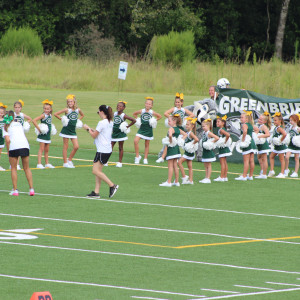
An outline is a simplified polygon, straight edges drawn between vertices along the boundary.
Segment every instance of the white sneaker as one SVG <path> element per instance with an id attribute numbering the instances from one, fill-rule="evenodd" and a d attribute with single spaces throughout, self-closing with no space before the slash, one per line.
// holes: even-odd
<path id="1" fill-rule="evenodd" d="M 247 177 L 243 177 L 242 175 L 234 179 L 236 180 L 243 181 L 247 181 Z"/>
<path id="2" fill-rule="evenodd" d="M 260 175 L 263 175 L 263 170 L 260 170 Z"/>
<path id="3" fill-rule="evenodd" d="M 164 182 L 160 184 L 159 185 L 159 186 L 166 187 L 172 187 L 172 183 L 168 183 L 167 181 L 165 182 Z"/>
<path id="4" fill-rule="evenodd" d="M 224 182 L 224 179 L 220 177 L 216 178 L 215 177 L 214 181 L 219 182 Z"/>
<path id="5" fill-rule="evenodd" d="M 64 163 L 63 166 L 65 168 L 73 168 L 68 164 L 70 163 Z"/>
<path id="6" fill-rule="evenodd" d="M 257 179 L 267 179 L 267 175 L 259 174 L 261 175 L 254 177 Z"/>
<path id="7" fill-rule="evenodd" d="M 283 173 L 279 173 L 276 177 L 277 178 L 285 178 L 285 175 Z"/>
<path id="8" fill-rule="evenodd" d="M 287 175 L 291 172 L 289 171 L 291 170 L 287 169 L 285 170 L 284 171 L 284 175 L 287 176 L 289 176 Z"/>
<path id="9" fill-rule="evenodd" d="M 298 173 L 294 172 L 289 176 L 293 178 L 298 178 Z"/>
<path id="10" fill-rule="evenodd" d="M 5 171 L 5 169 L 4 168 L 0 166 L 0 171 Z"/>
<path id="11" fill-rule="evenodd" d="M 275 171 L 274 170 L 271 170 L 270 172 L 269 170 L 268 177 L 273 177 L 275 175 Z"/>
<path id="12" fill-rule="evenodd" d="M 144 164 L 148 164 L 148 160 L 146 159 L 144 159 L 143 162 Z"/>
<path id="13" fill-rule="evenodd" d="M 41 164 L 37 164 L 37 167 L 35 168 L 41 169 L 45 169 L 45 167 Z"/>
<path id="14" fill-rule="evenodd" d="M 193 181 L 192 181 L 187 180 L 181 183 L 184 185 L 193 185 L 194 184 Z"/>
<path id="15" fill-rule="evenodd" d="M 224 183 L 225 182 L 228 182 L 228 178 L 226 177 L 227 178 L 223 178 Z"/>
<path id="16" fill-rule="evenodd" d="M 21 169 L 20 165 L 17 165 L 17 170 L 21 170 Z"/>
<path id="17" fill-rule="evenodd" d="M 107 163 L 105 164 L 103 165 L 107 167 L 108 167 L 108 163 Z"/>
<path id="18" fill-rule="evenodd" d="M 139 164 L 141 159 L 141 156 L 137 157 L 135 157 L 135 161 L 134 162 L 135 164 Z"/>
<path id="19" fill-rule="evenodd" d="M 69 166 L 69 168 L 75 168 L 74 164 L 73 163 L 73 162 L 68 160 L 67 162 Z"/>
<path id="20" fill-rule="evenodd" d="M 205 178 L 202 180 L 198 182 L 203 183 L 205 184 L 208 183 L 211 183 L 211 180 L 209 178 Z"/>
<path id="21" fill-rule="evenodd" d="M 160 163 L 164 162 L 164 159 L 161 157 L 157 159 L 156 162 L 156 163 Z"/>
<path id="22" fill-rule="evenodd" d="M 175 186 L 179 187 L 180 185 L 180 183 L 178 181 L 176 184 L 175 180 L 172 184 L 172 186 Z"/>
<path id="23" fill-rule="evenodd" d="M 116 167 L 121 168 L 122 167 L 122 163 L 118 162 L 117 161 Z"/>
<path id="24" fill-rule="evenodd" d="M 182 184 L 186 184 L 184 183 L 189 180 L 189 176 L 186 176 L 181 178 L 182 180 Z"/>
<path id="25" fill-rule="evenodd" d="M 253 176 L 251 176 L 251 177 L 247 175 L 247 180 L 253 181 L 251 180 L 253 180 Z"/>
<path id="26" fill-rule="evenodd" d="M 48 168 L 56 168 L 51 164 L 46 164 L 45 167 Z"/>

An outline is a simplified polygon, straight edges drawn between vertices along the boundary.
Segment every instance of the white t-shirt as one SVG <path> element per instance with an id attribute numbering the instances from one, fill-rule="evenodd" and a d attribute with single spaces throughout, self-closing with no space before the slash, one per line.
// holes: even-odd
<path id="1" fill-rule="evenodd" d="M 112 121 L 110 122 L 106 119 L 99 121 L 99 122 L 96 128 L 96 129 L 99 133 L 97 137 L 95 138 L 94 142 L 96 146 L 97 150 L 97 152 L 106 153 L 110 153 L 112 152 L 111 139 L 113 126 L 113 122 Z"/>
<path id="2" fill-rule="evenodd" d="M 13 121 L 8 128 L 8 129 L 7 133 L 4 129 L 3 134 L 4 138 L 7 134 L 10 138 L 10 142 L 9 151 L 14 150 L 25 148 L 30 149 L 29 144 L 25 135 L 23 127 L 21 123 Z"/>

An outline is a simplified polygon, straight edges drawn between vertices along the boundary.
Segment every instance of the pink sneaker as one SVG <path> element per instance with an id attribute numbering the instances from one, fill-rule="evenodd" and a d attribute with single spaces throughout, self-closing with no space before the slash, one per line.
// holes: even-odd
<path id="1" fill-rule="evenodd" d="M 30 189 L 29 194 L 29 196 L 34 196 L 35 194 L 34 189 Z"/>
<path id="2" fill-rule="evenodd" d="M 12 190 L 9 194 L 9 195 L 14 196 L 19 196 L 19 194 L 18 190 Z"/>

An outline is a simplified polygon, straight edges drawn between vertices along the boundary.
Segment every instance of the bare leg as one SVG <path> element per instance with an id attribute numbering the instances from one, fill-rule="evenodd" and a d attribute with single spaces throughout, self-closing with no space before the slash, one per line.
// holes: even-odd
<path id="1" fill-rule="evenodd" d="M 168 183 L 171 183 L 173 175 L 174 164 L 173 163 L 173 159 L 169 159 L 168 162 Z"/>
<path id="2" fill-rule="evenodd" d="M 273 171 L 274 169 L 275 157 L 277 154 L 273 152 L 270 154 L 270 171 Z"/>
<path id="3" fill-rule="evenodd" d="M 254 158 L 254 153 L 250 153 L 249 160 L 250 166 L 249 177 L 252 177 L 254 172 L 255 165 Z"/>
<path id="4" fill-rule="evenodd" d="M 144 159 L 147 159 L 149 152 L 150 144 L 150 140 L 145 140 L 145 148 Z"/>
<path id="5" fill-rule="evenodd" d="M 277 156 L 279 156 L 279 160 L 281 165 L 281 173 L 284 174 L 285 164 L 284 157 L 284 153 L 281 153 Z"/>
<path id="6" fill-rule="evenodd" d="M 46 143 L 44 147 L 44 154 L 45 164 L 49 164 L 49 152 L 50 144 L 48 143 Z"/>
<path id="7" fill-rule="evenodd" d="M 77 138 L 73 138 L 71 139 L 73 146 L 73 148 L 69 156 L 69 161 L 73 161 L 72 160 L 76 153 L 79 148 L 78 140 Z"/>
<path id="8" fill-rule="evenodd" d="M 123 149 L 124 141 L 119 141 L 119 162 L 122 163 L 123 153 L 124 152 Z"/>
<path id="9" fill-rule="evenodd" d="M 64 163 L 67 163 L 67 155 L 68 145 L 69 139 L 67 138 L 63 138 L 63 159 Z"/>
<path id="10" fill-rule="evenodd" d="M 25 156 L 27 157 L 22 157 L 22 162 L 24 171 L 30 188 L 31 189 L 33 188 L 33 184 L 32 173 L 29 167 L 29 156 Z"/>
<path id="11" fill-rule="evenodd" d="M 227 177 L 226 174 L 227 174 L 226 171 L 226 164 L 227 166 L 226 161 L 226 157 L 220 157 L 221 170 L 221 174 L 220 176 L 221 178 L 225 178 Z"/>
<path id="12" fill-rule="evenodd" d="M 38 164 L 41 164 L 42 159 L 42 155 L 45 149 L 45 143 L 40 142 L 40 147 L 38 153 Z"/>
<path id="13" fill-rule="evenodd" d="M 136 157 L 139 157 L 139 142 L 141 138 L 138 136 L 136 136 L 134 140 L 134 145 L 135 149 Z"/>
<path id="14" fill-rule="evenodd" d="M 299 167 L 299 154 L 295 154 L 295 172 L 298 173 Z"/>
<path id="15" fill-rule="evenodd" d="M 192 160 L 187 160 L 187 164 L 189 171 L 189 181 L 192 182 L 193 182 L 193 175 L 192 164 Z"/>
<path id="16" fill-rule="evenodd" d="M 204 162 L 204 163 L 206 174 L 205 178 L 211 179 L 210 178 L 212 169 L 211 164 L 211 162 Z"/>
<path id="17" fill-rule="evenodd" d="M 263 154 L 257 154 L 257 159 L 258 159 L 261 170 L 263 171 Z"/>
<path id="18" fill-rule="evenodd" d="M 178 159 L 174 159 L 173 165 L 175 177 L 175 183 L 178 183 L 179 177 L 179 172 L 177 160 Z"/>
<path id="19" fill-rule="evenodd" d="M 99 161 L 95 163 L 93 163 L 93 174 L 97 177 L 98 177 L 99 182 L 103 181 L 102 180 L 108 184 L 110 186 L 108 187 L 113 187 L 114 185 L 112 181 L 102 172 L 103 164 L 102 165 Z M 95 188 L 95 193 L 96 191 L 96 189 L 97 185 Z M 99 184 L 99 186 L 98 189 L 100 186 Z"/>
<path id="20" fill-rule="evenodd" d="M 289 165 L 289 161 L 291 154 L 291 152 L 287 152 L 285 156 L 285 170 L 288 170 Z"/>
<path id="21" fill-rule="evenodd" d="M 244 168 L 243 173 L 243 177 L 247 177 L 248 170 L 249 170 L 250 154 L 245 154 L 247 155 L 243 155 Z"/>
<path id="22" fill-rule="evenodd" d="M 13 188 L 15 191 L 17 188 L 17 171 L 18 157 L 9 157 L 9 161 L 11 166 L 11 176 Z"/>
<path id="23" fill-rule="evenodd" d="M 185 173 L 183 165 L 183 161 L 184 162 L 187 160 L 183 157 L 181 157 L 178 162 L 178 165 L 182 175 L 182 177 L 185 177 Z"/>
<path id="24" fill-rule="evenodd" d="M 265 153 L 263 154 L 261 154 L 261 164 L 263 172 L 263 175 L 267 175 L 268 163 L 267 154 Z"/>
<path id="25" fill-rule="evenodd" d="M 163 152 L 161 157 L 162 157 L 164 160 L 167 154 L 167 148 L 166 145 L 163 149 Z"/>

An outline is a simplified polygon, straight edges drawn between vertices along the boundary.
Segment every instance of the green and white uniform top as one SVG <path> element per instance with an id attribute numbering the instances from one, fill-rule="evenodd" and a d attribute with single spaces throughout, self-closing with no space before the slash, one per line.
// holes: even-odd
<path id="1" fill-rule="evenodd" d="M 52 120 L 52 116 L 50 113 L 49 115 L 45 114 L 43 115 L 46 116 L 42 119 L 41 120 L 40 124 L 45 124 L 47 125 L 49 129 L 47 133 L 48 134 L 39 134 L 36 141 L 44 143 L 51 143 L 51 138 Z"/>
<path id="2" fill-rule="evenodd" d="M 188 160 L 193 160 L 195 157 L 195 153 L 193 153 L 187 152 L 186 149 L 183 155 L 184 158 Z M 194 141 L 195 140 L 191 138 L 190 135 L 191 131 L 189 132 L 188 133 L 188 134 L 185 140 L 185 144 L 187 144 Z"/>
<path id="3" fill-rule="evenodd" d="M 75 110 L 68 108 L 68 111 L 66 115 L 69 120 L 69 122 L 67 126 L 63 127 L 59 135 L 59 136 L 67 138 L 77 138 L 76 131 L 76 125 L 79 113 L 79 110 L 77 109 Z"/>
<path id="4" fill-rule="evenodd" d="M 154 139 L 153 134 L 153 128 L 150 126 L 149 121 L 153 114 L 153 110 L 148 110 L 150 111 L 146 112 L 146 109 L 142 109 L 141 117 L 141 125 L 136 135 L 143 139 L 148 140 L 152 140 Z"/>
<path id="5" fill-rule="evenodd" d="M 182 122 L 183 123 L 185 116 L 185 109 L 183 108 L 177 109 L 179 108 L 175 107 L 174 108 L 172 115 L 179 114 L 181 118 Z M 182 126 L 178 126 L 179 128 L 180 129 L 184 131 L 185 131 L 183 127 Z"/>
<path id="6" fill-rule="evenodd" d="M 21 111 L 18 116 L 14 111 L 14 119 L 18 121 L 17 122 L 21 123 L 22 127 L 24 124 L 24 115 Z"/>
<path id="7" fill-rule="evenodd" d="M 124 119 L 125 113 L 122 113 L 120 116 L 117 111 L 116 113 L 115 111 L 114 116 L 113 123 L 112 140 L 113 142 L 124 141 L 128 139 L 126 133 L 125 133 L 120 130 L 120 127 L 121 123 L 125 121 L 125 117 Z"/>
<path id="8" fill-rule="evenodd" d="M 298 136 L 300 136 L 300 133 L 298 131 L 298 127 L 296 126 L 292 128 L 289 133 L 290 135 L 290 144 L 288 146 L 288 151 L 293 153 L 296 154 L 300 153 L 300 147 L 297 146 L 293 144 L 293 140 L 292 142 L 293 137 Z"/>
<path id="9" fill-rule="evenodd" d="M 219 158 L 221 157 L 225 157 L 233 155 L 232 154 L 229 148 L 230 147 L 225 147 L 221 148 L 222 147 L 218 148 L 219 150 Z M 222 130 L 226 131 L 227 132 L 226 128 L 225 127 L 218 129 L 218 136 L 224 138 L 226 138 L 226 135 L 223 134 L 223 135 L 219 132 Z"/>
<path id="10" fill-rule="evenodd" d="M 248 134 L 251 138 L 251 142 L 249 146 L 245 148 L 241 148 L 242 152 L 242 155 L 245 155 L 251 153 L 255 153 L 257 152 L 257 148 L 254 141 L 252 137 L 253 130 L 253 126 L 249 123 L 244 123 L 246 124 L 248 128 L 247 131 L 247 136 Z M 242 136 L 243 132 L 241 129 L 241 134 Z"/>
<path id="11" fill-rule="evenodd" d="M 266 140 L 264 144 L 258 144 L 256 145 L 258 150 L 258 154 L 269 153 L 271 149 L 270 148 L 268 141 Z M 260 125 L 259 130 L 259 134 L 265 134 L 265 133 L 262 129 L 263 125 Z"/>
<path id="12" fill-rule="evenodd" d="M 273 152 L 278 154 L 285 153 L 286 153 L 287 147 L 284 143 L 283 145 L 274 145 L 274 149 Z M 277 126 L 274 130 L 273 134 L 273 138 L 275 137 L 279 137 L 281 135 L 278 131 L 278 128 L 283 128 L 283 126 Z"/>
<path id="13" fill-rule="evenodd" d="M 213 150 L 208 150 L 203 147 L 203 143 L 207 141 L 208 141 L 209 137 L 208 136 L 209 131 L 203 133 L 202 144 L 203 151 L 202 154 L 202 162 L 211 162 L 216 161 L 215 154 Z"/>
<path id="14" fill-rule="evenodd" d="M 0 120 L 0 148 L 4 148 L 4 141 L 3 132 L 4 126 L 5 124 L 3 119 L 1 122 Z"/>
<path id="15" fill-rule="evenodd" d="M 167 149 L 166 161 L 167 160 L 179 158 L 181 157 L 180 150 L 178 145 L 177 145 L 173 147 L 168 146 Z M 173 127 L 174 131 L 174 134 L 173 132 L 172 137 L 178 138 L 180 134 L 180 129 L 177 127 Z"/>

